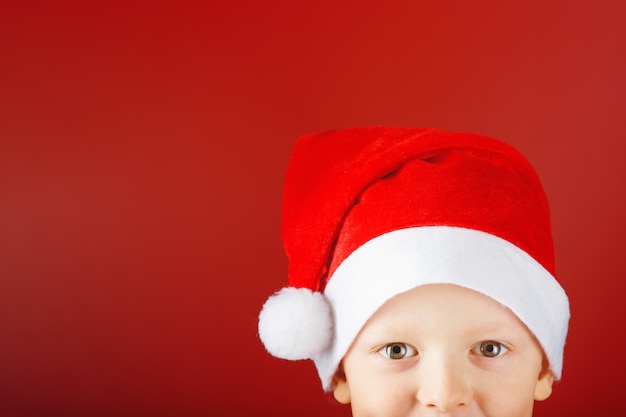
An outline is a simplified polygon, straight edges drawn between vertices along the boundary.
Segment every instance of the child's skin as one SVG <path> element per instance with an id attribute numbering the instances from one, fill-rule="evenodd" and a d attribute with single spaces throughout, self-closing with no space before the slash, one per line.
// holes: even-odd
<path id="1" fill-rule="evenodd" d="M 535 400 L 545 400 L 552 392 L 553 375 L 548 369 L 542 350 L 530 332 L 510 310 L 483 294 L 454 285 L 435 284 L 422 286 L 394 297 L 384 304 L 366 323 L 343 359 L 342 368 L 334 378 L 334 396 L 340 403 L 351 404 L 353 417 L 455 416 L 488 417 L 531 417 Z"/>

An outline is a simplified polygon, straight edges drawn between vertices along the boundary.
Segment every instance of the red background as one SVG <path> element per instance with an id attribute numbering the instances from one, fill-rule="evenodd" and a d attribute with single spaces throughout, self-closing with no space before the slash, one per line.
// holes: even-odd
<path id="1" fill-rule="evenodd" d="M 300 133 L 371 124 L 421 126 L 477 132 L 503 139 L 519 148 L 536 167 L 551 201 L 559 275 L 572 300 L 572 320 L 563 378 L 548 401 L 537 405 L 536 416 L 572 416 L 621 415 L 626 368 L 623 287 L 625 145 L 626 3 L 621 1 L 422 1 L 351 2 L 321 1 L 232 1 L 219 5 L 170 1 L 10 2 L 0 12 L 0 415 L 127 416 L 349 416 L 349 411 L 323 395 L 311 362 L 289 363 L 268 357 L 256 336 L 257 313 L 267 296 L 286 283 L 286 261 L 278 234 L 283 176 L 291 146 Z"/>

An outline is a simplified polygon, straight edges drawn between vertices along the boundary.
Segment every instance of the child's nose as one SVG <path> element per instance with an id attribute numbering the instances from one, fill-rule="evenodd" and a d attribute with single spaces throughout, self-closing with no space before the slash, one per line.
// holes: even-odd
<path id="1" fill-rule="evenodd" d="M 444 412 L 452 412 L 460 408 L 468 406 L 472 400 L 473 394 L 470 384 L 463 371 L 463 365 L 454 360 L 446 358 L 441 355 L 439 357 L 431 358 L 420 358 L 421 363 L 418 368 L 418 377 L 417 400 L 422 406 Z"/>

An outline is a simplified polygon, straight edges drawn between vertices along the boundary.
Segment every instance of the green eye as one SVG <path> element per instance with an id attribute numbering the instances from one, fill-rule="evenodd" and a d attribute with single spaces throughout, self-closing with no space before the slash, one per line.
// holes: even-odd
<path id="1" fill-rule="evenodd" d="M 415 355 L 416 353 L 414 349 L 405 343 L 395 342 L 387 345 L 380 349 L 379 352 L 380 354 L 389 359 L 396 360 L 406 358 L 406 357 Z"/>
<path id="2" fill-rule="evenodd" d="M 508 349 L 498 342 L 494 341 L 484 341 L 479 344 L 478 349 L 481 355 L 488 357 L 496 357 L 501 355 L 508 351 Z"/>

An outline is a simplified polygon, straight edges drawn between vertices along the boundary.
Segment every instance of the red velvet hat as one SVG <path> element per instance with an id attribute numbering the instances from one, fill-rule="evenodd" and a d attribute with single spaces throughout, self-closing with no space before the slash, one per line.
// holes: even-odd
<path id="1" fill-rule="evenodd" d="M 283 197 L 283 242 L 289 259 L 288 286 L 269 298 L 259 315 L 259 334 L 267 350 L 275 356 L 289 360 L 313 359 L 325 389 L 329 389 L 335 370 L 360 329 L 371 315 L 389 298 L 418 286 L 433 283 L 457 284 L 489 296 L 511 309 L 539 339 L 557 379 L 561 374 L 563 352 L 569 317 L 568 298 L 556 280 L 554 256 L 548 204 L 539 180 L 532 167 L 520 153 L 505 143 L 479 135 L 418 128 L 366 127 L 305 135 L 296 142 L 288 167 Z"/>

